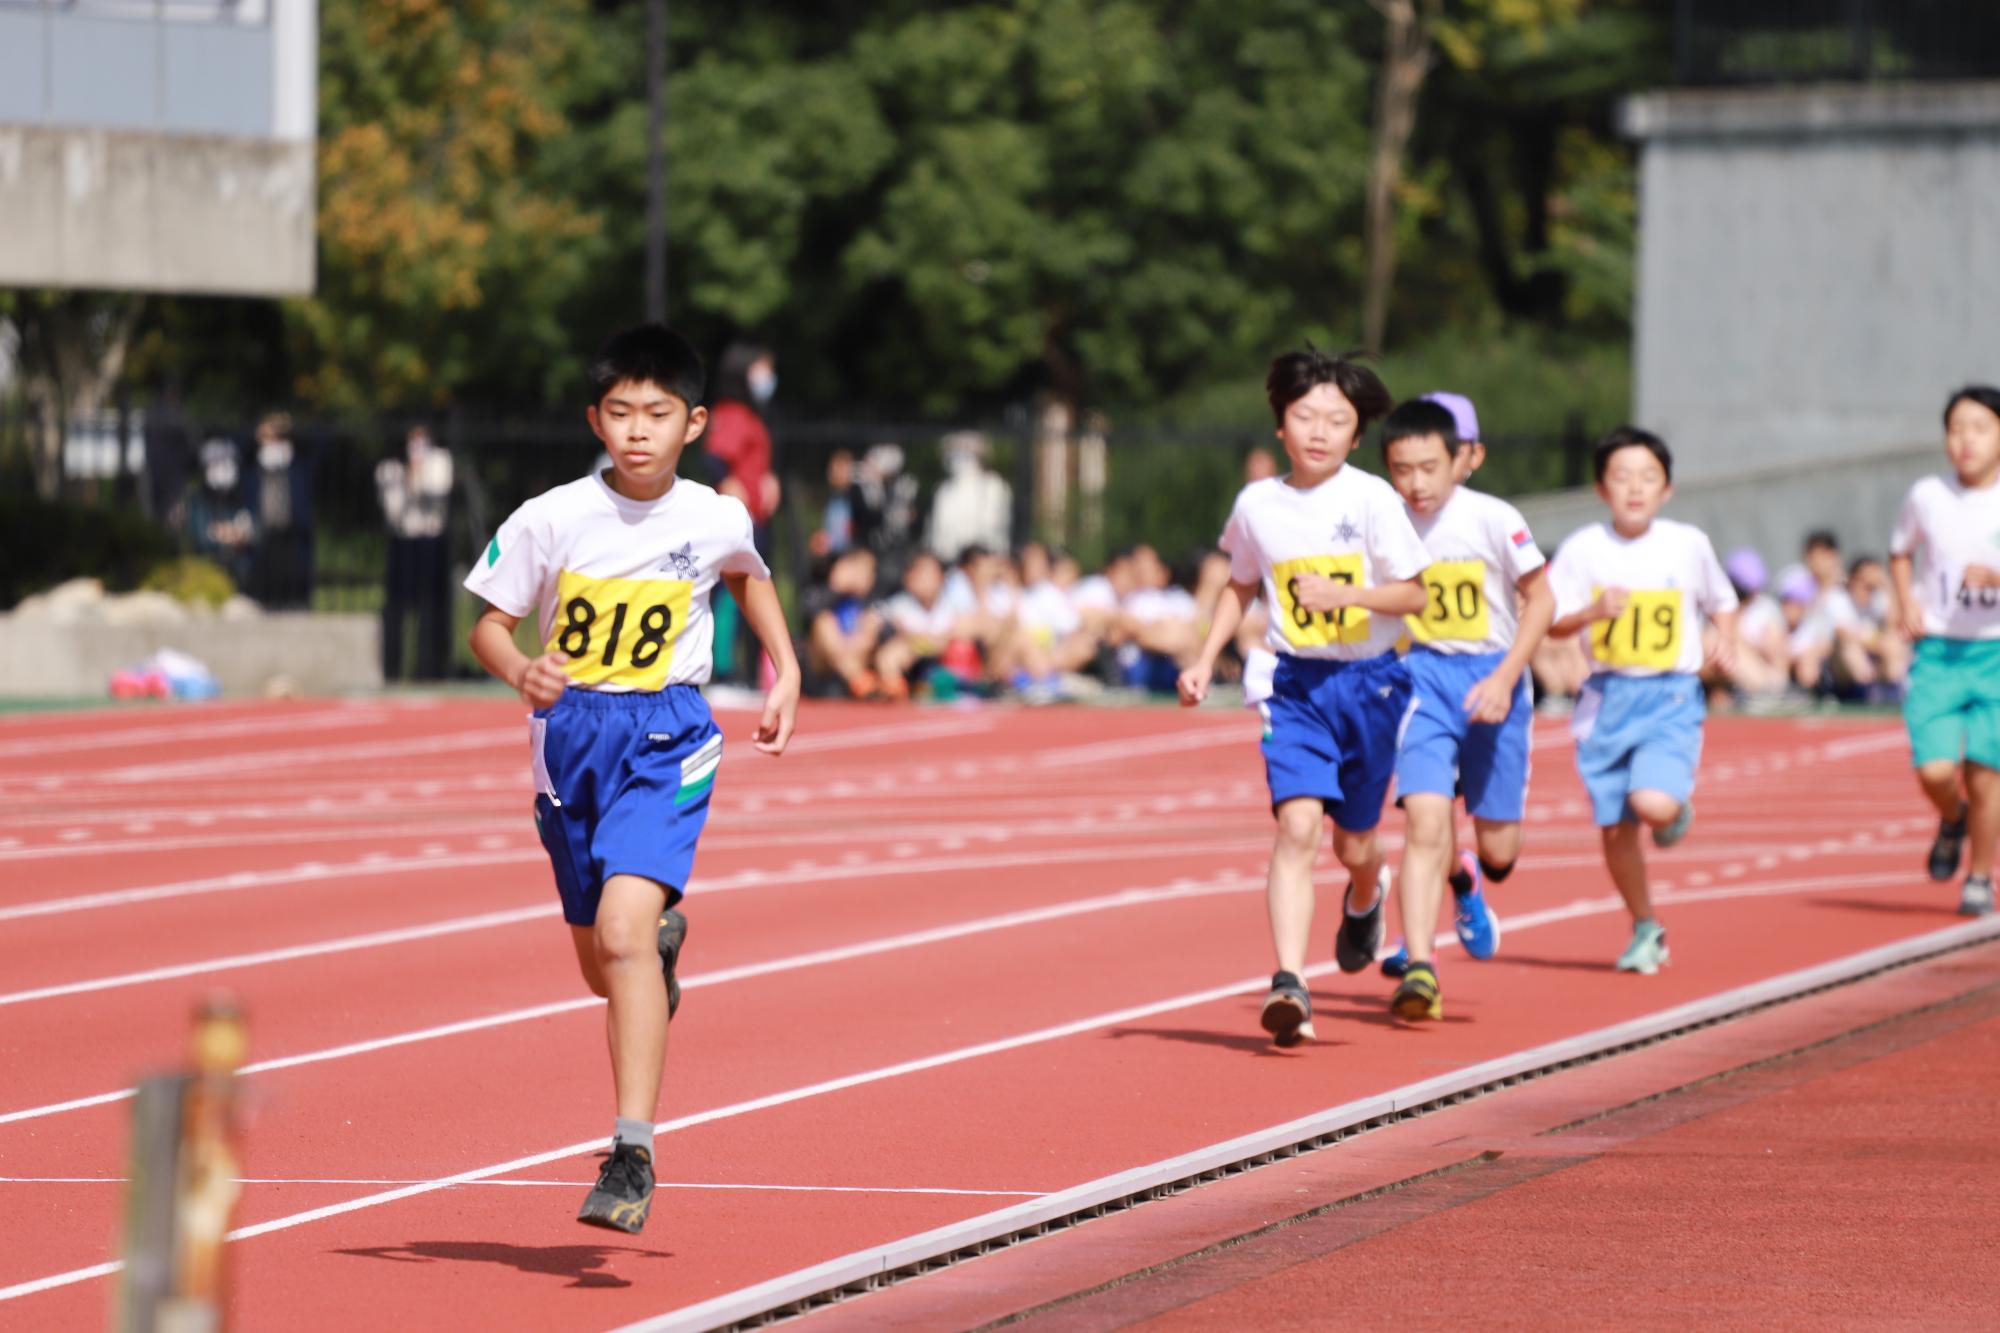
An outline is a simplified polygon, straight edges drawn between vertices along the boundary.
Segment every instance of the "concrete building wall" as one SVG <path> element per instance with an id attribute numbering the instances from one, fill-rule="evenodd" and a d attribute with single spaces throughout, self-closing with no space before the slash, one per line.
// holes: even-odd
<path id="1" fill-rule="evenodd" d="M 315 279 L 317 0 L 269 0 L 265 3 L 163 8 L 142 4 L 72 11 L 63 5 L 0 11 L 0 285 L 262 295 L 308 294 Z"/>
<path id="2" fill-rule="evenodd" d="M 1632 98 L 1623 107 L 1624 130 L 1642 144 L 1639 257 L 1635 320 L 1635 422 L 1662 433 L 1675 452 L 1677 496 L 1667 512 L 1708 528 L 1719 546 L 1752 543 L 1776 561 L 1791 557 L 1806 529 L 1831 526 L 1850 549 L 1881 551 L 1904 490 L 1915 476 L 1942 468 L 1940 414 L 1950 391 L 1968 382 L 2000 383 L 2000 83 L 1667 92 Z M 1549 545 L 1600 513 L 1593 494 L 1535 498 L 1538 539 Z"/>

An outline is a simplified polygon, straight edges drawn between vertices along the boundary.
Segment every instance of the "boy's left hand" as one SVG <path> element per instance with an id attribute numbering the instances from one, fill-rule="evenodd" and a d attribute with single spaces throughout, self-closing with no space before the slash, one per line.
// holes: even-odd
<path id="1" fill-rule="evenodd" d="M 758 751 L 775 756 L 783 754 L 794 730 L 800 692 L 800 683 L 796 677 L 789 679 L 781 678 L 774 683 L 766 697 L 764 709 L 759 723 L 753 732 L 753 744 Z"/>
<path id="2" fill-rule="evenodd" d="M 1476 682 L 1463 698 L 1462 705 L 1470 722 L 1492 724 L 1504 722 L 1510 714 L 1519 677 L 1503 681 L 1501 672 L 1495 672 Z"/>
<path id="3" fill-rule="evenodd" d="M 1298 604 L 1313 612 L 1328 612 L 1355 605 L 1359 590 L 1354 584 L 1324 575 L 1308 573 L 1298 575 L 1296 598 Z"/>
<path id="4" fill-rule="evenodd" d="M 1735 634 L 1717 633 L 1708 648 L 1706 662 L 1708 667 L 1727 676 L 1733 673 L 1737 664 L 1737 643 Z"/>

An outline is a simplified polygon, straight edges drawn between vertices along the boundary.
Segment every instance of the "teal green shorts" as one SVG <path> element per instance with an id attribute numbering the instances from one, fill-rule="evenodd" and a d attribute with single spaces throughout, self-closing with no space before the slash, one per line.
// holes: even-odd
<path id="1" fill-rule="evenodd" d="M 1914 765 L 1965 759 L 1992 768 L 2000 768 L 2000 640 L 1953 639 L 1928 636 L 1917 643 L 1903 712 L 1911 741 Z"/>

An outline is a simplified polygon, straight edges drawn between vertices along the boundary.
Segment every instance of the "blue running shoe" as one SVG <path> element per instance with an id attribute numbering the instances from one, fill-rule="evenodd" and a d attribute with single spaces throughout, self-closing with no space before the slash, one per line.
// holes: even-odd
<path id="1" fill-rule="evenodd" d="M 1472 852 L 1461 852 L 1461 866 L 1472 882 L 1472 890 L 1462 895 L 1455 895 L 1456 905 L 1454 924 L 1457 936 L 1468 955 L 1475 960 L 1489 960 L 1496 954 L 1501 938 L 1501 924 L 1483 896 L 1483 879 L 1477 858 Z"/>
<path id="2" fill-rule="evenodd" d="M 1399 979 L 1405 976 L 1409 967 L 1409 957 L 1406 944 L 1400 941 L 1395 950 L 1384 958 L 1380 964 L 1380 970 L 1383 976 L 1394 979 Z"/>

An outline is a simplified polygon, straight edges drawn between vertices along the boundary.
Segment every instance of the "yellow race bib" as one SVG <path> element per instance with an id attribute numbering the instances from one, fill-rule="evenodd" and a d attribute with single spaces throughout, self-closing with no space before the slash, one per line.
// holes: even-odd
<path id="1" fill-rule="evenodd" d="M 1331 611 L 1314 611 L 1298 604 L 1298 577 L 1307 574 L 1319 574 L 1358 587 L 1366 586 L 1360 553 L 1304 557 L 1275 564 L 1271 572 L 1279 603 L 1279 623 L 1288 642 L 1301 648 L 1366 642 L 1369 634 L 1369 611 L 1354 605 Z"/>
<path id="2" fill-rule="evenodd" d="M 1486 564 L 1480 559 L 1432 562 L 1421 576 L 1429 599 L 1423 612 L 1406 617 L 1411 637 L 1415 642 L 1462 641 L 1480 642 L 1490 637 L 1486 594 Z"/>
<path id="3" fill-rule="evenodd" d="M 1631 589 L 1625 610 L 1613 620 L 1595 622 L 1590 631 L 1593 657 L 1604 666 L 1674 671 L 1678 668 L 1681 651 L 1683 608 L 1682 592 L 1674 589 Z"/>
<path id="4" fill-rule="evenodd" d="M 688 580 L 595 578 L 564 570 L 560 573 L 557 615 L 545 651 L 559 651 L 571 658 L 565 671 L 579 685 L 654 691 L 664 688 L 672 663 L 674 646 L 687 621 L 693 586 Z"/>

